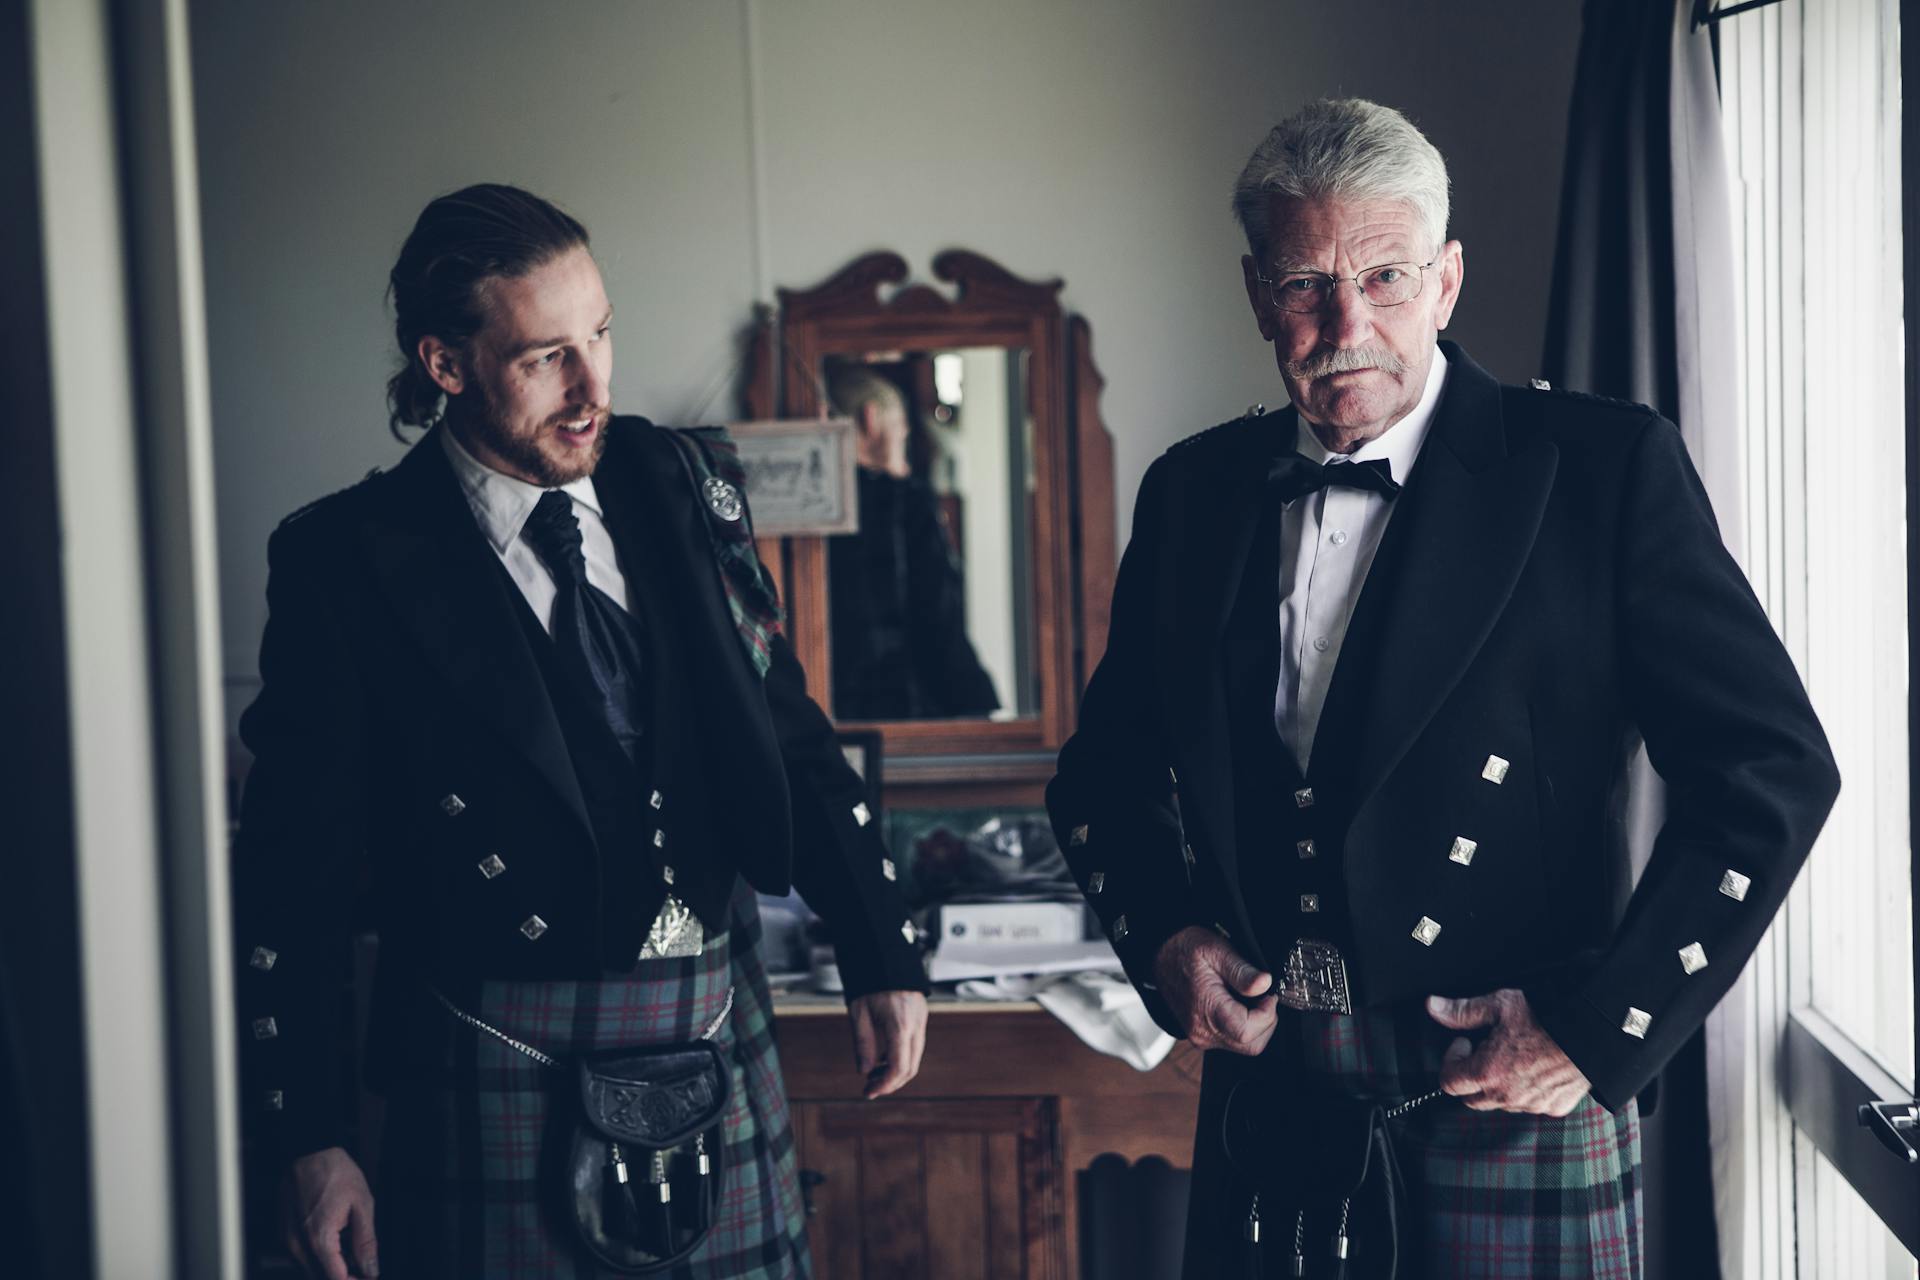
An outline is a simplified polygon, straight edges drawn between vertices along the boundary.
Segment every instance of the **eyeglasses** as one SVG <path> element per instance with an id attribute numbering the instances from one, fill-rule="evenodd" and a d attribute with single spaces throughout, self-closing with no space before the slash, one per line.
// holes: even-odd
<path id="1" fill-rule="evenodd" d="M 1265 286 L 1273 304 L 1281 310 L 1298 313 L 1318 313 L 1330 303 L 1340 282 L 1352 280 L 1363 298 L 1374 307 L 1399 306 L 1416 298 L 1422 290 L 1425 270 L 1434 265 L 1438 258 L 1427 263 L 1395 262 L 1371 267 L 1352 277 L 1339 277 L 1319 272 L 1288 272 L 1271 279 L 1256 272 L 1256 279 Z"/>

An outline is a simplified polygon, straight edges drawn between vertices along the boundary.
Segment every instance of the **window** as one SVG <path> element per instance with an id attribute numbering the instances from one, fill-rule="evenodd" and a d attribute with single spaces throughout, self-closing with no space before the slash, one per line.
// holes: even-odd
<path id="1" fill-rule="evenodd" d="M 1742 996 L 1751 1042 L 1752 1122 L 1730 1158 L 1745 1164 L 1748 1274 L 1845 1280 L 1913 1277 L 1920 1181 L 1851 1119 L 1861 1096 L 1912 1098 L 1915 1066 L 1915 972 L 1909 685 L 1910 420 L 1903 247 L 1901 62 L 1898 0 L 1790 0 L 1719 24 L 1721 89 L 1733 182 L 1742 389 L 1746 570 L 1800 667 L 1840 763 L 1844 790 L 1805 872 L 1755 962 Z"/>

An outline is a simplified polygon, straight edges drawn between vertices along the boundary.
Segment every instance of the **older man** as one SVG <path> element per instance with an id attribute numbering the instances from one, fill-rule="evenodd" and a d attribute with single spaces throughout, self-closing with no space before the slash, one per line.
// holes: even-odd
<path id="1" fill-rule="evenodd" d="M 1114 599 L 1111 638 L 1048 796 L 1063 847 L 1158 1021 L 1208 1052 L 1188 1238 L 1188 1275 L 1217 1277 L 1252 1251 L 1267 1275 L 1382 1274 L 1396 1248 L 1403 1268 L 1434 1276 L 1639 1276 L 1641 1264 L 1636 1094 L 1726 991 L 1786 893 L 1837 792 L 1837 772 L 1798 677 L 1719 535 L 1676 429 L 1646 407 L 1498 383 L 1451 343 L 1438 343 L 1464 287 L 1463 247 L 1447 238 L 1448 178 L 1438 151 L 1397 111 L 1353 99 L 1315 103 L 1273 129 L 1235 185 L 1247 297 L 1292 402 L 1283 413 L 1250 415 L 1179 443 L 1147 471 Z M 1624 764 L 1641 737 L 1669 787 L 1669 812 L 1643 879 L 1631 886 L 1620 816 Z M 1385 1221 L 1389 1153 L 1403 1176 Z"/>
<path id="2" fill-rule="evenodd" d="M 998 695 L 967 634 L 964 583 L 932 489 L 923 477 L 915 475 L 909 459 L 910 427 L 904 398 L 894 382 L 865 366 L 839 371 L 829 386 L 834 405 L 855 423 L 860 528 L 857 534 L 832 538 L 828 544 L 835 712 L 847 719 L 932 718 L 985 715 L 1000 707 Z"/>

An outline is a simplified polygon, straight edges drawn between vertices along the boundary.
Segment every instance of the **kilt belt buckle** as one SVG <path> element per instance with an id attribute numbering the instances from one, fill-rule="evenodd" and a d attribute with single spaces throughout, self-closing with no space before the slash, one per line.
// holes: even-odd
<path id="1" fill-rule="evenodd" d="M 1300 1012 L 1324 1012 L 1350 1015 L 1352 1011 L 1349 983 L 1344 959 L 1336 947 L 1327 941 L 1303 938 L 1297 940 L 1288 953 L 1279 973 L 1275 993 L 1280 1004 Z"/>
<path id="2" fill-rule="evenodd" d="M 651 926 L 638 958 L 642 960 L 693 957 L 703 955 L 705 938 L 704 927 L 696 914 L 676 896 L 668 894 Z"/>

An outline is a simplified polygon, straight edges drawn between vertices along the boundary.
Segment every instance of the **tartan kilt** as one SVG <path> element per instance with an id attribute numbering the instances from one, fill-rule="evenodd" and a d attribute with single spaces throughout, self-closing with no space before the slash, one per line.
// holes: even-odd
<path id="1" fill-rule="evenodd" d="M 1407 1189 L 1412 1222 L 1404 1231 L 1400 1280 L 1641 1280 L 1644 1274 L 1638 1111 L 1633 1101 L 1615 1114 L 1588 1097 L 1566 1118 L 1473 1111 L 1443 1096 L 1389 1123 Z M 1277 1089 L 1307 1078 L 1318 1088 L 1397 1101 L 1437 1089 L 1441 1056 L 1455 1033 L 1439 1027 L 1418 1003 L 1345 1015 L 1281 1013 L 1282 1021 L 1267 1054 L 1257 1060 L 1216 1050 L 1206 1055 L 1184 1273 L 1191 1280 L 1248 1275 L 1243 1233 L 1251 1194 L 1227 1165 L 1218 1140 L 1225 1097 L 1232 1084 L 1252 1073 L 1270 1078 Z M 1263 1276 L 1291 1276 L 1296 1223 L 1268 1218 L 1262 1222 Z M 1305 1248 L 1309 1276 L 1334 1275 L 1328 1249 L 1332 1226 L 1307 1222 Z M 1365 1241 L 1355 1238 L 1351 1275 L 1367 1275 L 1359 1260 Z M 1289 1055 L 1299 1066 L 1279 1067 Z"/>
<path id="2" fill-rule="evenodd" d="M 576 1085 L 567 1059 L 587 1051 L 695 1040 L 723 1009 L 731 985 L 734 1009 L 713 1038 L 729 1061 L 734 1079 L 724 1125 L 723 1192 L 711 1233 L 689 1260 L 656 1274 L 666 1280 L 803 1280 L 811 1275 L 792 1132 L 773 1036 L 771 1003 L 759 951 L 759 926 L 752 893 L 737 881 L 731 932 L 709 935 L 702 956 L 640 961 L 633 972 L 593 981 L 487 981 L 454 998 L 467 1013 L 561 1061 L 563 1069 L 545 1067 L 428 1002 L 422 1015 L 443 1022 L 439 1066 L 420 1087 L 390 1091 L 375 1214 L 383 1273 L 399 1280 L 588 1280 L 610 1275 L 579 1250 L 572 1221 L 558 1205 L 552 1159 L 569 1134 Z"/>

